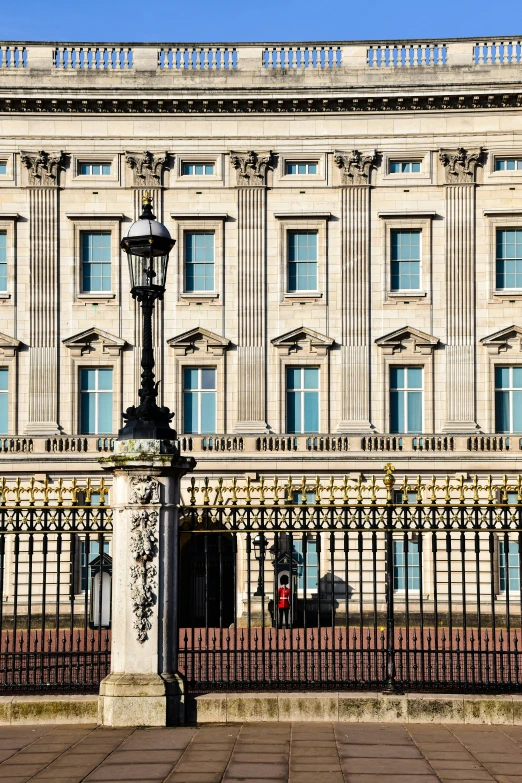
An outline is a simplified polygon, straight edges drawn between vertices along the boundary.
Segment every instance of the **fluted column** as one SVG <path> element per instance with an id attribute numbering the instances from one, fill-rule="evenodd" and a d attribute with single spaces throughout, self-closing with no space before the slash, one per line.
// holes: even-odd
<path id="1" fill-rule="evenodd" d="M 466 432 L 476 430 L 475 349 L 476 336 L 475 321 L 475 207 L 476 198 L 475 171 L 481 157 L 481 150 L 468 151 L 461 149 L 453 151 L 441 151 L 440 159 L 445 168 L 446 184 L 446 225 L 445 238 L 446 260 L 446 387 L 447 402 L 445 432 Z"/>
<path id="2" fill-rule="evenodd" d="M 341 170 L 341 418 L 338 432 L 371 432 L 370 389 L 370 245 L 370 177 L 376 154 L 362 155 L 357 150 L 345 155 L 337 153 L 334 157 L 334 162 Z"/>
<path id="3" fill-rule="evenodd" d="M 22 153 L 21 160 L 28 170 L 30 216 L 29 235 L 30 246 L 29 293 L 29 310 L 30 314 L 29 333 L 30 352 L 29 357 L 29 418 L 26 428 L 26 434 L 34 436 L 52 436 L 60 433 L 58 405 L 58 351 L 59 339 L 58 254 L 58 182 L 62 153 L 48 153 L 42 151 L 35 153 Z"/>
<path id="4" fill-rule="evenodd" d="M 272 154 L 250 152 L 243 154 L 231 154 L 232 166 L 237 169 L 238 200 L 238 348 L 237 352 L 238 372 L 238 405 L 236 431 L 246 433 L 267 432 L 266 413 L 266 200 L 265 175 Z"/>

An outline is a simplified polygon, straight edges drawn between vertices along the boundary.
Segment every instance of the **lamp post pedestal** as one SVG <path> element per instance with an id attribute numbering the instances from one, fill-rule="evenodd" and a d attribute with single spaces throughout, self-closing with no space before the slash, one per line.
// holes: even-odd
<path id="1" fill-rule="evenodd" d="M 114 514 L 112 577 L 112 618 L 111 673 L 100 685 L 99 708 L 99 724 L 105 726 L 162 726 L 182 723 L 184 702 L 183 682 L 178 673 L 178 564 L 180 493 L 180 478 L 195 467 L 195 459 L 180 456 L 174 442 L 142 439 L 117 441 L 115 454 L 101 460 L 103 468 L 113 473 L 112 503 Z"/>

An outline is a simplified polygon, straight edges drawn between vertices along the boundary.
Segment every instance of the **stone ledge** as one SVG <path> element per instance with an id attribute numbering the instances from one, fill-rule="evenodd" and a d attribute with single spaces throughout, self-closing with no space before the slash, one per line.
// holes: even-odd
<path id="1" fill-rule="evenodd" d="M 65 724 L 87 724 L 96 725 L 98 716 L 98 695 L 65 695 L 61 696 L 45 695 L 32 696 L 24 695 L 22 696 L 0 696 L 0 725 Z"/>
<path id="2" fill-rule="evenodd" d="M 407 694 L 401 695 L 387 695 L 369 692 L 314 693 L 298 692 L 280 693 L 223 693 L 202 695 L 195 698 L 196 710 L 194 717 L 198 723 L 237 723 L 247 721 L 279 722 L 290 721 L 431 723 L 439 723 L 497 725 L 522 725 L 522 696 L 512 695 Z"/>

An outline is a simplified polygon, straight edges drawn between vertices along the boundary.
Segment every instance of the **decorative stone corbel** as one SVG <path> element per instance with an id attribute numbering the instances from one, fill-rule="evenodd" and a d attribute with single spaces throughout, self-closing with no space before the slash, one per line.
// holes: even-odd
<path id="1" fill-rule="evenodd" d="M 268 168 L 272 163 L 272 151 L 258 153 L 252 150 L 245 153 L 230 152 L 230 158 L 233 168 L 237 170 L 237 185 L 242 186 L 262 186 L 266 184 L 266 172 Z"/>
<path id="2" fill-rule="evenodd" d="M 470 184 L 475 182 L 475 174 L 477 166 L 482 165 L 483 151 L 482 146 L 477 149 L 469 150 L 460 147 L 456 150 L 439 150 L 439 159 L 445 169 L 445 178 L 446 184 Z"/>
<path id="3" fill-rule="evenodd" d="M 28 170 L 29 184 L 39 186 L 53 186 L 58 185 L 59 176 L 59 172 L 63 162 L 63 152 L 61 151 L 50 153 L 42 150 L 34 153 L 30 152 L 21 152 L 21 159 L 22 163 Z"/>
<path id="4" fill-rule="evenodd" d="M 362 154 L 359 150 L 353 150 L 349 153 L 334 152 L 334 163 L 341 171 L 341 182 L 345 185 L 370 185 L 371 171 L 376 165 L 377 161 L 377 154 L 376 150 L 366 154 Z"/>
<path id="5" fill-rule="evenodd" d="M 141 153 L 127 152 L 125 157 L 127 165 L 133 170 L 134 178 L 134 186 L 143 187 L 147 186 L 152 187 L 162 185 L 162 175 L 168 159 L 168 153 L 153 153 L 149 151 Z"/>

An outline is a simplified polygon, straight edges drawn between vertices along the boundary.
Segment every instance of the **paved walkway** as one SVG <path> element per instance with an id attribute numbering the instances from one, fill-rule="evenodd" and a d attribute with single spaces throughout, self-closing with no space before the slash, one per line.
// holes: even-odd
<path id="1" fill-rule="evenodd" d="M 209 725 L 197 728 L 147 729 L 104 729 L 82 726 L 34 727 L 0 727 L 0 782 L 5 783 L 24 783 L 28 781 L 52 781 L 56 783 L 100 783 L 116 781 L 148 783 L 276 783 L 428 783 L 464 781 L 502 783 L 522 783 L 522 727 L 431 725 L 294 723 L 280 724 Z"/>

